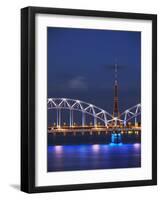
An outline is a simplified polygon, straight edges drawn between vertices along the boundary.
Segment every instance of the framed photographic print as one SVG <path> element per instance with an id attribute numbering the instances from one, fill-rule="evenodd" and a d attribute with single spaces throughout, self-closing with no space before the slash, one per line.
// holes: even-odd
<path id="1" fill-rule="evenodd" d="M 98 11 L 34 7 L 28 7 L 21 10 L 21 190 L 29 193 L 40 192 L 75 190 L 122 187 L 153 185 L 157 185 L 157 16 L 153 14 L 144 14 Z"/>

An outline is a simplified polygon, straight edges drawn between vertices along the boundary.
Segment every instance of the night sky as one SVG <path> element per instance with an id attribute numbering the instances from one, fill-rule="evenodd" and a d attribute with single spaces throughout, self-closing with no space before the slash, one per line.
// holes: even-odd
<path id="1" fill-rule="evenodd" d="M 119 98 L 119 109 L 121 113 L 126 109 L 136 104 L 141 102 L 141 32 L 119 31 L 87 29 L 65 28 L 60 28 L 48 27 L 47 31 L 48 35 L 48 89 L 48 97 L 59 97 L 77 99 L 93 104 L 111 113 L 113 110 L 113 96 L 114 74 L 114 65 L 117 61 L 118 67 Z"/>

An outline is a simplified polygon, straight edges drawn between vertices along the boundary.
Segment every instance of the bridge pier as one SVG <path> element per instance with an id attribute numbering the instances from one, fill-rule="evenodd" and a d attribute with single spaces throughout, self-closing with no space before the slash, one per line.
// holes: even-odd
<path id="1" fill-rule="evenodd" d="M 53 131 L 54 137 L 56 135 L 55 131 L 54 133 Z"/>
<path id="2" fill-rule="evenodd" d="M 117 143 L 115 144 L 120 143 L 121 143 L 122 140 L 121 133 L 111 133 L 111 142 L 113 143 Z"/>

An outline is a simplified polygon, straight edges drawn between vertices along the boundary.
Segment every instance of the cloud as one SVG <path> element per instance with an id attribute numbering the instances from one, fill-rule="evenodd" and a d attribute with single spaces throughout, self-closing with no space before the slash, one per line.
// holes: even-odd
<path id="1" fill-rule="evenodd" d="M 88 89 L 88 87 L 85 77 L 81 76 L 76 76 L 78 77 L 75 77 L 70 80 L 69 79 L 68 86 L 70 89 L 75 89 L 84 90 Z"/>

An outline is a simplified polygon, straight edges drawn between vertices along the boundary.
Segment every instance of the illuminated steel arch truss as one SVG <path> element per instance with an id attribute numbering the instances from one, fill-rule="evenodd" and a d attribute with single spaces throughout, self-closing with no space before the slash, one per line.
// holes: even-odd
<path id="1" fill-rule="evenodd" d="M 120 119 L 121 117 L 123 121 L 125 126 L 126 126 L 127 122 L 128 122 L 133 119 L 135 119 L 135 123 L 137 123 L 138 116 L 142 115 L 141 114 L 141 104 L 138 104 L 124 111 L 120 116 Z"/>
<path id="2" fill-rule="evenodd" d="M 85 114 L 91 115 L 93 118 L 94 122 L 94 126 L 98 125 L 97 124 L 97 119 L 99 119 L 101 121 L 107 126 L 112 119 L 112 115 L 107 112 L 104 110 L 94 105 L 87 103 L 83 101 L 71 99 L 65 98 L 48 98 L 48 102 L 47 103 L 48 109 L 56 109 L 57 115 L 57 126 L 61 126 L 61 110 L 64 109 L 68 109 L 69 111 L 69 122 L 71 127 L 73 124 L 73 111 L 80 111 L 82 114 L 82 126 L 86 125 L 85 124 Z"/>
<path id="3" fill-rule="evenodd" d="M 57 126 L 61 126 L 61 111 L 62 109 L 66 109 L 69 110 L 69 120 L 70 126 L 73 126 L 73 111 L 80 111 L 82 114 L 82 126 L 85 126 L 85 114 L 88 114 L 92 116 L 94 120 L 94 126 L 98 125 L 97 124 L 97 119 L 98 119 L 103 122 L 105 126 L 107 126 L 112 123 L 114 122 L 117 125 L 118 122 L 122 122 L 126 127 L 127 122 L 134 118 L 135 120 L 135 122 L 137 122 L 137 118 L 141 113 L 141 104 L 138 104 L 126 110 L 121 114 L 119 118 L 115 117 L 114 118 L 111 114 L 104 110 L 94 105 L 83 101 L 66 98 L 48 98 L 47 105 L 48 109 L 56 109 L 57 117 Z"/>

